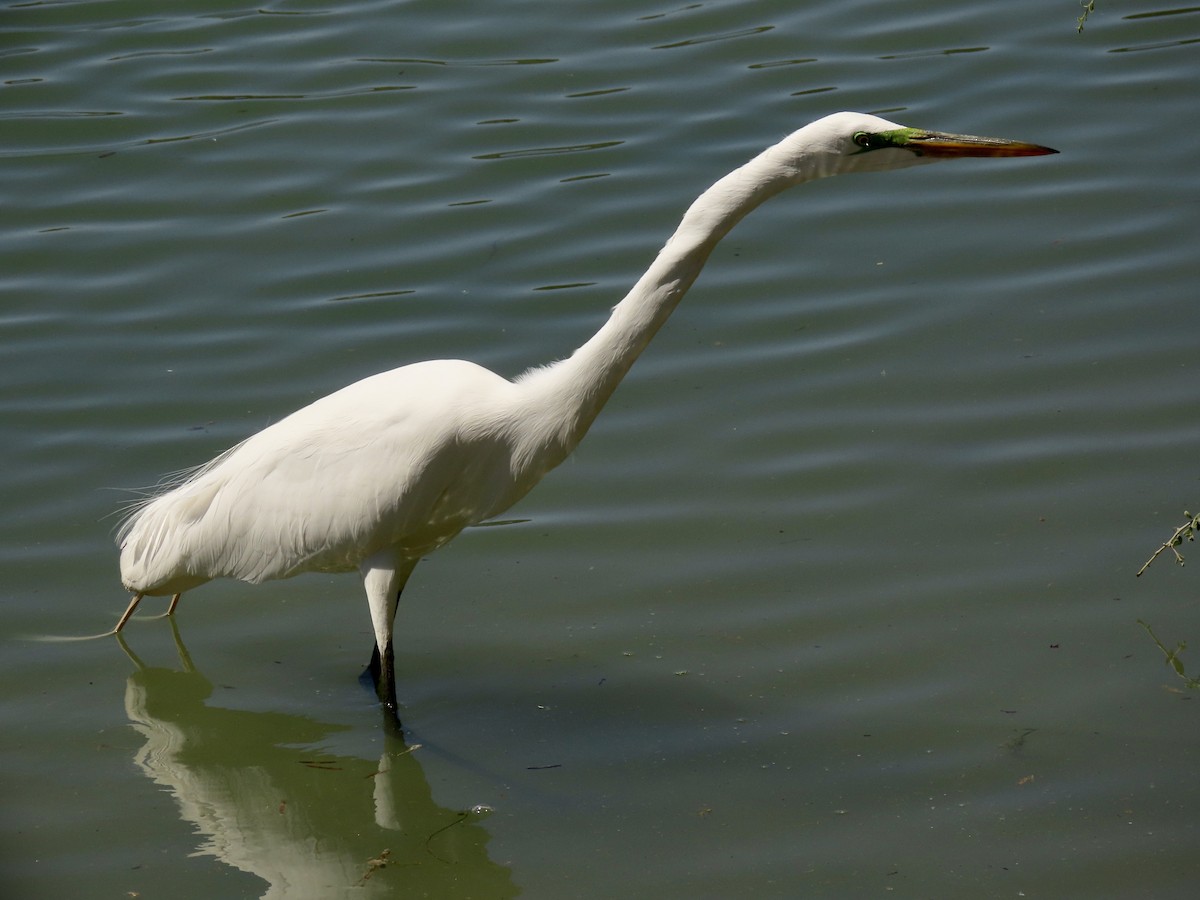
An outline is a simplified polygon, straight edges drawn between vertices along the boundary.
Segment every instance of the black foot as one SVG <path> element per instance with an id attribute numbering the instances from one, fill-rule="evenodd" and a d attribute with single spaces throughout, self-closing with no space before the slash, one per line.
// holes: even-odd
<path id="1" fill-rule="evenodd" d="M 381 659 L 378 647 L 373 645 L 371 658 L 367 666 L 360 676 L 359 681 L 365 686 L 375 690 L 379 683 L 381 672 Z"/>
<path id="2" fill-rule="evenodd" d="M 403 741 L 404 739 L 404 730 L 399 716 L 397 710 L 388 708 L 385 704 L 381 704 L 381 710 L 383 718 L 383 726 L 384 730 Z"/>
<path id="3" fill-rule="evenodd" d="M 385 726 L 394 729 L 397 734 L 403 734 L 399 717 L 394 678 L 394 670 L 390 646 L 387 656 L 388 666 L 384 665 L 377 645 L 372 652 L 371 660 L 359 677 L 360 684 L 375 693 L 380 702 L 385 719 Z"/>

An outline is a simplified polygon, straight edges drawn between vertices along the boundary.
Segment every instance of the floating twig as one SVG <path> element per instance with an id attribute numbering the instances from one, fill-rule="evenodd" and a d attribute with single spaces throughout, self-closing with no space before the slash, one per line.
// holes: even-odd
<path id="1" fill-rule="evenodd" d="M 1169 549 L 1173 552 L 1176 562 L 1180 567 L 1185 564 L 1184 557 L 1175 548 L 1181 544 L 1185 538 L 1189 541 L 1195 541 L 1197 531 L 1200 531 L 1200 515 L 1194 515 L 1185 510 L 1184 515 L 1189 520 L 1175 530 L 1173 535 L 1156 550 L 1136 574 L 1138 578 L 1161 553 Z"/>
<path id="2" fill-rule="evenodd" d="M 1083 31 L 1085 23 L 1089 15 L 1094 12 L 1095 4 L 1095 0 L 1081 0 L 1080 5 L 1083 9 L 1083 13 L 1079 17 L 1077 21 L 1077 34 Z"/>

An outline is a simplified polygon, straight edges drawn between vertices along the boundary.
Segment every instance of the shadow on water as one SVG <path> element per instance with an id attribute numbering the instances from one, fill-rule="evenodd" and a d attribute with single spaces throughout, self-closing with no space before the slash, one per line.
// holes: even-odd
<path id="1" fill-rule="evenodd" d="M 324 753 L 315 745 L 346 726 L 324 724 L 302 716 L 227 709 L 209 705 L 214 686 L 195 666 L 175 629 L 181 669 L 146 666 L 122 640 L 121 645 L 137 668 L 126 683 L 125 708 L 133 726 L 146 740 L 134 755 L 134 763 L 150 780 L 171 792 L 184 819 L 204 838 L 197 851 L 264 880 L 269 886 L 263 898 L 327 898 L 409 895 L 514 897 L 518 892 L 508 869 L 489 860 L 486 849 L 490 836 L 480 822 L 487 809 L 453 810 L 437 806 L 416 752 L 393 729 L 383 729 L 383 751 L 377 761 Z"/>

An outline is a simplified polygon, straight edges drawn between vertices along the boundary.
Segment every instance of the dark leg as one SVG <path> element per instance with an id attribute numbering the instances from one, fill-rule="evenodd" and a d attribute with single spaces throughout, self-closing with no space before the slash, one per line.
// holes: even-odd
<path id="1" fill-rule="evenodd" d="M 373 688 L 383 707 L 386 715 L 395 720 L 395 724 L 399 725 L 398 712 L 398 704 L 395 683 L 394 646 L 389 640 L 385 654 L 381 655 L 378 645 L 373 645 L 370 661 L 360 677 L 362 683 Z"/>
<path id="2" fill-rule="evenodd" d="M 136 592 L 133 596 L 126 610 L 121 616 L 111 634 L 119 634 L 138 606 L 144 595 Z"/>
<path id="3" fill-rule="evenodd" d="M 366 687 L 373 688 L 380 701 L 386 726 L 403 740 L 403 731 L 398 714 L 398 703 L 396 695 L 394 671 L 394 649 L 389 645 L 387 654 L 382 658 L 377 645 L 373 647 L 370 661 L 360 677 L 360 682 Z M 384 657 L 388 662 L 384 667 Z"/>
<path id="4" fill-rule="evenodd" d="M 369 678 L 372 687 L 378 684 L 381 671 L 381 661 L 378 646 L 373 644 L 371 658 L 362 676 L 364 682 Z"/>
<path id="5" fill-rule="evenodd" d="M 377 676 L 376 687 L 377 694 L 385 709 L 389 710 L 394 714 L 398 714 L 398 705 L 396 693 L 393 644 L 389 640 L 380 658 L 379 672 Z M 372 657 L 380 656 L 378 647 Z"/>
<path id="6" fill-rule="evenodd" d="M 393 642 L 393 628 L 400 595 L 418 559 L 398 558 L 395 551 L 389 549 L 378 553 L 363 561 L 360 566 L 371 615 L 375 644 L 368 670 L 373 678 L 377 695 L 386 713 L 397 716 L 398 706 L 396 693 Z"/>

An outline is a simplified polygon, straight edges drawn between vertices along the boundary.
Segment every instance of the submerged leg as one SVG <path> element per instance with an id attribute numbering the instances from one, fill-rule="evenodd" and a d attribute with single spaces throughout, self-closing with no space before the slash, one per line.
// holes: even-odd
<path id="1" fill-rule="evenodd" d="M 389 550 L 378 553 L 364 561 L 360 567 L 368 600 L 375 638 L 375 645 L 368 669 L 374 679 L 377 695 L 385 708 L 395 715 L 398 709 L 395 684 L 393 626 L 401 591 L 418 560 L 397 559 L 394 553 Z"/>
<path id="2" fill-rule="evenodd" d="M 144 593 L 136 593 L 132 598 L 124 613 L 120 617 L 115 627 L 109 634 L 119 634 L 132 616 L 141 601 L 144 597 Z M 165 614 L 166 618 L 172 616 L 180 600 L 181 593 L 177 593 L 172 596 L 168 609 Z"/>
<path id="3" fill-rule="evenodd" d="M 370 660 L 364 672 L 364 677 L 369 677 L 372 685 L 378 684 L 381 671 L 381 662 L 380 653 L 377 644 L 373 644 L 371 656 Z"/>
<path id="4" fill-rule="evenodd" d="M 111 634 L 119 634 L 127 622 L 131 617 L 145 594 L 135 592 L 126 610 L 121 616 Z"/>

